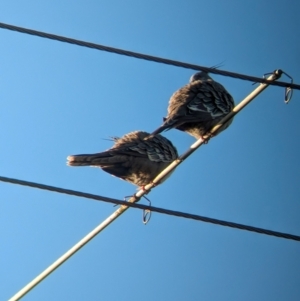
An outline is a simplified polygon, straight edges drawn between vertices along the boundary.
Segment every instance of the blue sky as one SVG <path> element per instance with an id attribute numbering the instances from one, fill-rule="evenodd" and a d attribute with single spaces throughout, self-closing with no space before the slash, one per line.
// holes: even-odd
<path id="1" fill-rule="evenodd" d="M 119 136 L 134 130 L 152 131 L 161 124 L 171 94 L 187 83 L 194 71 L 107 53 L 0 29 L 1 50 L 0 65 L 1 132 L 0 175 L 122 199 L 135 192 L 135 187 L 94 168 L 70 168 L 65 165 L 67 155 L 102 151 L 110 147 L 109 136 Z M 300 300 L 300 243 L 296 242 L 154 213 L 149 225 L 142 225 L 140 210 L 130 209 L 28 294 L 24 300 L 174 300 Z M 0 22 L 11 24 L 110 46 L 210 67 L 224 61 L 222 69 L 257 76 L 281 68 L 293 77 L 295 83 L 300 83 L 299 4 L 295 1 L 179 1 L 39 1 L 0 1 Z M 300 235 L 300 194 L 299 91 L 295 91 L 291 104 L 285 105 L 283 101 L 284 88 L 269 87 L 235 118 L 230 128 L 201 148 L 185 161 L 167 181 L 149 194 L 152 205 L 284 232 Z M 83 237 L 116 209 L 112 205 L 4 183 L 0 183 L 1 194 L 0 207 L 0 266 L 0 300 L 7 300 Z M 251 82 L 213 75 L 214 79 L 225 85 L 237 103 L 254 89 Z M 194 141 L 193 137 L 174 130 L 165 133 L 182 154 Z"/>

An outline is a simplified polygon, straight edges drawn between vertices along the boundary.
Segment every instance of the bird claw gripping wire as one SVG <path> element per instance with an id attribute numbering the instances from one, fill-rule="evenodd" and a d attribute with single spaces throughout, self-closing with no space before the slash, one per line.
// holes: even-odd
<path id="1" fill-rule="evenodd" d="M 210 140 L 214 135 L 212 133 L 208 132 L 203 136 L 201 137 L 203 141 L 203 144 L 207 145 Z"/>
<path id="2" fill-rule="evenodd" d="M 151 210 L 149 209 L 144 209 L 142 215 L 142 220 L 144 225 L 145 225 L 150 221 L 151 215 Z M 142 196 L 149 202 L 149 206 L 151 207 L 151 202 L 146 196 Z"/>

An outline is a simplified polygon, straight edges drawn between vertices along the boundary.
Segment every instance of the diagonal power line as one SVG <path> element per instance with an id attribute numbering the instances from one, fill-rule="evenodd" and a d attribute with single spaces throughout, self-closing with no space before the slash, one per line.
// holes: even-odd
<path id="1" fill-rule="evenodd" d="M 0 181 L 13 184 L 16 184 L 33 188 L 36 188 L 70 195 L 80 197 L 111 203 L 118 205 L 122 205 L 134 208 L 145 210 L 149 210 L 155 212 L 172 216 L 181 217 L 214 224 L 248 231 L 287 239 L 298 241 L 300 241 L 300 236 L 270 230 L 246 225 L 222 220 L 207 217 L 168 209 L 157 207 L 144 205 L 136 203 L 132 203 L 115 199 L 92 194 L 51 186 L 33 182 L 25 181 L 17 179 L 4 177 L 0 176 Z"/>
<path id="2" fill-rule="evenodd" d="M 99 50 L 118 54 L 154 62 L 161 63 L 194 70 L 207 72 L 249 81 L 259 83 L 266 83 L 277 86 L 300 90 L 300 85 L 296 84 L 278 81 L 275 82 L 269 81 L 266 79 L 223 70 L 196 65 L 153 56 L 130 51 L 97 44 L 75 39 L 34 30 L 30 29 L 7 24 L 3 23 L 0 23 L 0 28 L 6 29 L 40 37 L 67 43 Z"/>

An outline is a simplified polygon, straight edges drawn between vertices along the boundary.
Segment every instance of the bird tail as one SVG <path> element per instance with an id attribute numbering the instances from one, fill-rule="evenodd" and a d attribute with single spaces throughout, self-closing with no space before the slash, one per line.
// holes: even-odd
<path id="1" fill-rule="evenodd" d="M 161 126 L 155 130 L 149 135 L 152 136 L 153 136 L 161 133 L 166 130 L 167 130 L 168 127 L 166 126 L 162 126 L 164 125 Z"/>
<path id="2" fill-rule="evenodd" d="M 164 117 L 163 119 L 164 123 L 150 134 L 148 137 L 152 137 L 165 131 L 170 130 L 173 126 L 166 122 L 167 119 Z"/>
<path id="3" fill-rule="evenodd" d="M 99 159 L 99 157 L 97 154 L 93 155 L 83 154 L 81 155 L 71 155 L 67 157 L 67 165 L 70 166 L 91 166 L 95 165 L 95 160 L 98 156 Z"/>

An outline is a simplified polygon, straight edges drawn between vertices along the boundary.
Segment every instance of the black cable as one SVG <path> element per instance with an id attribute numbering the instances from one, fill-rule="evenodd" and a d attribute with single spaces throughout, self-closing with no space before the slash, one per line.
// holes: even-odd
<path id="1" fill-rule="evenodd" d="M 130 207 L 151 211 L 173 216 L 181 217 L 214 224 L 248 231 L 282 238 L 298 241 L 300 241 L 300 236 L 274 231 L 256 227 L 216 219 L 182 212 L 178 211 L 170 210 L 162 208 L 144 205 L 136 203 L 132 203 L 115 199 L 92 194 L 85 193 L 77 191 L 66 189 L 56 187 L 37 183 L 26 181 L 10 178 L 0 176 L 0 181 L 15 184 L 51 191 L 91 199 L 102 201 L 119 205 L 124 205 Z"/>
<path id="2" fill-rule="evenodd" d="M 123 55 L 156 62 L 194 70 L 201 71 L 205 71 L 211 73 L 222 75 L 258 83 L 268 83 L 272 85 L 283 87 L 288 87 L 294 89 L 300 90 L 300 85 L 286 82 L 276 81 L 271 82 L 265 79 L 241 74 L 218 69 L 201 66 L 167 59 L 157 57 L 138 53 L 124 50 L 83 41 L 65 37 L 47 33 L 30 29 L 15 26 L 3 23 L 0 23 L 0 28 L 6 29 L 19 32 L 50 39 L 90 48 L 119 54 L 119 55 Z"/>

